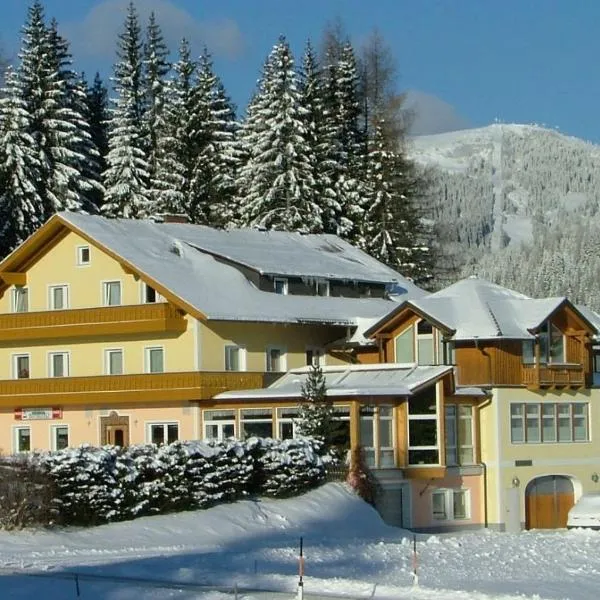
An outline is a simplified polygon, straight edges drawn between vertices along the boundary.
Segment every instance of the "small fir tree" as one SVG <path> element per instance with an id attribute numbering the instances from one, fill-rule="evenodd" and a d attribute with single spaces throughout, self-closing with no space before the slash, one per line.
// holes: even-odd
<path id="1" fill-rule="evenodd" d="M 327 397 L 327 391 L 325 378 L 322 369 L 316 361 L 312 366 L 306 380 L 301 387 L 302 402 L 301 402 L 297 424 L 299 428 L 301 435 L 313 437 L 322 440 L 327 448 L 332 445 L 335 432 L 334 414 L 332 402 Z"/>

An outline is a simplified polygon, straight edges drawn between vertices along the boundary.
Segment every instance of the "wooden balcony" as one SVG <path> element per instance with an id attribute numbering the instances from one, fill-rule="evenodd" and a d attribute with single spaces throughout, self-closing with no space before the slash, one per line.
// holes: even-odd
<path id="1" fill-rule="evenodd" d="M 529 365 L 522 365 L 522 374 L 523 384 L 532 389 L 549 388 L 577 388 L 585 386 L 585 372 L 582 364 L 572 363 L 557 363 L 553 364 Z"/>
<path id="2" fill-rule="evenodd" d="M 85 337 L 126 334 L 175 332 L 180 333 L 186 330 L 187 324 L 182 311 L 167 303 L 132 305 L 62 310 L 0 314 L 0 342 Z"/>
<path id="3" fill-rule="evenodd" d="M 124 375 L 5 380 L 0 380 L 0 408 L 77 405 L 84 404 L 99 404 L 106 405 L 117 404 L 201 400 L 208 400 L 218 393 L 234 389 L 250 389 L 266 387 L 269 373 L 255 372 L 178 372 L 168 373 Z"/>

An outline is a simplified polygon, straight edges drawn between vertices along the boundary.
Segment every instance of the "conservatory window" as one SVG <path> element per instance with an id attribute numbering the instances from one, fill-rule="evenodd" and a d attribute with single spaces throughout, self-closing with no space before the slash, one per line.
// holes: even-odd
<path id="1" fill-rule="evenodd" d="M 254 408 L 256 409 L 244 409 L 240 410 L 240 424 L 242 435 L 244 439 L 251 437 L 270 438 L 273 436 L 272 409 Z"/>
<path id="2" fill-rule="evenodd" d="M 235 410 L 207 410 L 203 412 L 204 434 L 204 438 L 208 440 L 222 441 L 235 436 Z"/>
<path id="3" fill-rule="evenodd" d="M 433 385 L 409 399 L 409 420 L 408 424 L 409 452 L 409 465 L 439 464 L 438 430 L 437 413 L 437 399 L 436 386 Z"/>
<path id="4" fill-rule="evenodd" d="M 299 416 L 299 411 L 298 407 L 285 407 L 283 408 L 277 408 L 277 434 L 279 439 L 292 439 L 296 437 L 297 431 L 296 422 Z"/>

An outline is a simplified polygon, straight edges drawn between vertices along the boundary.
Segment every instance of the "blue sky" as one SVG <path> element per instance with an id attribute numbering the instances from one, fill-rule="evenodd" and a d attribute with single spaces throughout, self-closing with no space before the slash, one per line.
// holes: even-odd
<path id="1" fill-rule="evenodd" d="M 224 0 L 137 0 L 136 5 L 143 18 L 154 9 L 173 51 L 182 35 L 190 37 L 197 52 L 205 42 L 214 55 L 216 67 L 234 101 L 243 108 L 251 94 L 264 59 L 279 35 L 286 34 L 298 58 L 308 36 L 317 43 L 325 23 L 339 16 L 357 47 L 376 26 L 390 44 L 399 64 L 401 90 L 418 90 L 448 103 L 446 119 L 453 123 L 454 113 L 474 126 L 496 121 L 541 124 L 600 143 L 600 34 L 600 2 L 589 0 Z M 77 68 L 90 73 L 99 69 L 105 77 L 110 74 L 116 36 L 121 28 L 126 0 L 45 0 L 46 15 L 57 19 L 61 30 L 71 42 Z M 2 0 L 0 39 L 4 54 L 14 55 L 18 49 L 20 32 L 28 4 L 27 0 Z"/>

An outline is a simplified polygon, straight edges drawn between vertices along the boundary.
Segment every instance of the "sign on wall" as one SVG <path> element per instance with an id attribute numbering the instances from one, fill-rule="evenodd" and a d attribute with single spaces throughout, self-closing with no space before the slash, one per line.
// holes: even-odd
<path id="1" fill-rule="evenodd" d="M 21 420 L 25 421 L 32 420 L 45 420 L 62 419 L 62 409 L 58 407 L 54 407 L 52 408 L 16 408 L 14 414 L 15 420 Z"/>

